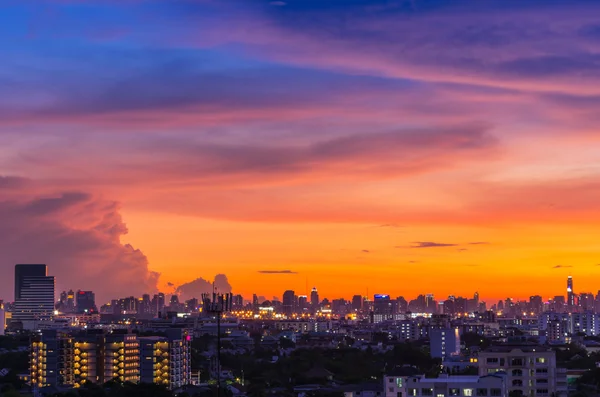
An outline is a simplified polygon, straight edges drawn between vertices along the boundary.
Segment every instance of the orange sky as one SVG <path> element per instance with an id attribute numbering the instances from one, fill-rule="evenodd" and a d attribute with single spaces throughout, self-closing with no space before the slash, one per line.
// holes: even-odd
<path id="1" fill-rule="evenodd" d="M 531 2 L 464 4 L 460 2 L 401 2 L 288 0 L 281 2 L 81 2 L 45 0 L 42 8 L 16 2 L 0 20 L 2 62 L 0 74 L 0 262 L 9 275 L 15 263 L 47 263 L 59 289 L 93 289 L 103 299 L 173 290 L 183 284 L 225 273 L 235 293 L 280 296 L 287 288 L 303 294 L 314 286 L 327 298 L 379 293 L 412 298 L 421 293 L 470 296 L 477 290 L 485 301 L 565 294 L 566 276 L 574 276 L 576 293 L 600 291 L 600 135 L 599 126 L 600 90 L 598 23 L 599 4 L 584 3 L 580 6 Z M 0 298 L 11 298 L 11 277 L 0 279 Z"/>

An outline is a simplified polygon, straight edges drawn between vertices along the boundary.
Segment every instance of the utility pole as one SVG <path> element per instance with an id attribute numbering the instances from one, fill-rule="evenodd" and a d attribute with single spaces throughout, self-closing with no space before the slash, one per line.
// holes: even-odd
<path id="1" fill-rule="evenodd" d="M 222 393 L 221 388 L 221 369 L 220 365 L 221 359 L 221 319 L 224 313 L 231 311 L 232 307 L 232 293 L 218 294 L 214 289 L 214 283 L 213 285 L 213 291 L 212 295 L 207 293 L 202 294 L 203 312 L 216 316 L 217 326 L 217 396 L 221 397 Z"/>

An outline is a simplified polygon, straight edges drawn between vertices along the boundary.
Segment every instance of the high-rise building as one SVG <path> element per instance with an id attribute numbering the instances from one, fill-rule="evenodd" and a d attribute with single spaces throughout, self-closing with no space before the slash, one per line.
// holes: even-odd
<path id="1" fill-rule="evenodd" d="M 191 354 L 190 337 L 184 329 L 168 329 L 165 336 L 157 336 L 143 337 L 139 338 L 140 342 L 140 381 L 143 383 L 154 383 L 164 385 L 170 389 L 175 389 L 191 383 Z"/>
<path id="2" fill-rule="evenodd" d="M 295 304 L 294 306 L 295 298 L 295 292 L 292 290 L 288 290 L 284 292 L 282 302 L 282 309 L 283 313 L 289 316 L 290 315 L 295 312 Z"/>
<path id="3" fill-rule="evenodd" d="M 354 295 L 352 299 L 352 309 L 355 311 L 361 311 L 362 309 L 362 304 L 363 300 L 361 295 Z"/>
<path id="4" fill-rule="evenodd" d="M 0 302 L 0 336 L 4 335 L 5 331 L 5 312 L 4 307 L 2 302 Z"/>
<path id="5" fill-rule="evenodd" d="M 392 306 L 391 301 L 389 295 L 381 294 L 374 294 L 374 314 L 388 315 L 392 315 Z"/>
<path id="6" fill-rule="evenodd" d="M 76 311 L 79 313 L 97 313 L 97 308 L 95 302 L 95 294 L 91 291 L 86 291 L 78 290 L 76 296 Z"/>
<path id="7" fill-rule="evenodd" d="M 430 353 L 433 358 L 441 358 L 443 359 L 452 356 L 460 355 L 460 336 L 458 328 L 433 328 L 429 330 L 430 342 Z"/>
<path id="8" fill-rule="evenodd" d="M 311 292 L 310 299 L 311 305 L 313 310 L 318 310 L 320 302 L 319 297 L 319 295 L 316 287 L 313 287 L 312 291 Z"/>
<path id="9" fill-rule="evenodd" d="M 54 330 L 45 330 L 32 337 L 30 364 L 30 373 L 32 385 L 36 387 L 80 387 L 87 383 L 101 384 L 110 381 L 138 383 L 142 382 L 162 384 L 172 389 L 191 383 L 191 374 L 190 337 L 185 330 L 171 328 L 166 330 L 164 336 L 149 336 L 140 338 L 126 330 L 115 330 L 108 332 L 101 330 L 76 331 L 67 333 Z"/>
<path id="10" fill-rule="evenodd" d="M 54 311 L 55 293 L 55 280 L 53 276 L 47 276 L 47 266 L 36 264 L 32 265 L 22 264 L 15 265 L 15 299 L 12 316 L 12 322 L 21 322 L 24 329 L 35 329 L 39 321 L 50 319 Z"/>
<path id="11" fill-rule="evenodd" d="M 567 281 L 567 305 L 572 309 L 575 305 L 575 295 L 573 287 L 573 280 L 572 276 L 568 276 Z"/>

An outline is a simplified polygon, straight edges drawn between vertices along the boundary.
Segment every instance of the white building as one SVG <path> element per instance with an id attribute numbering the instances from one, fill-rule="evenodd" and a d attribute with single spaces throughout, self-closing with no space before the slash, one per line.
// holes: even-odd
<path id="1" fill-rule="evenodd" d="M 520 395 L 532 397 L 567 396 L 566 370 L 557 369 L 555 352 L 548 348 L 536 345 L 519 345 L 517 346 L 496 346 L 479 353 L 478 360 L 480 376 L 501 372 L 506 373 L 508 391 L 515 395 Z"/>
<path id="2" fill-rule="evenodd" d="M 444 359 L 452 356 L 456 356 L 460 354 L 460 334 L 458 328 L 444 328 L 440 329 L 436 328 L 431 328 L 429 332 L 430 342 L 430 351 L 431 357 Z"/>
<path id="3" fill-rule="evenodd" d="M 449 376 L 444 374 L 437 378 L 427 378 L 423 375 L 411 376 L 396 376 L 392 374 L 384 376 L 384 391 L 386 397 L 507 397 L 506 376 L 501 374 L 481 376 Z"/>

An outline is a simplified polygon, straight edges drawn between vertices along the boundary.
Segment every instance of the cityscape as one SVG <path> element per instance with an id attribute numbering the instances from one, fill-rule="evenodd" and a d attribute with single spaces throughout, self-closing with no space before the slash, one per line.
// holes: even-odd
<path id="1" fill-rule="evenodd" d="M 600 397 L 600 0 L 0 0 L 0 397 Z"/>
<path id="2" fill-rule="evenodd" d="M 566 396 L 573 391 L 573 380 L 582 376 L 582 369 L 571 370 L 557 365 L 557 352 L 574 345 L 600 352 L 600 294 L 577 293 L 573 276 L 564 280 L 564 294 L 548 299 L 533 294 L 528 301 L 503 300 L 488 306 L 476 291 L 471 298 L 456 296 L 436 300 L 433 294 L 420 295 L 412 300 L 377 293 L 370 297 L 355 295 L 351 300 L 322 298 L 315 286 L 308 295 L 298 295 L 292 290 L 284 290 L 281 299 L 263 300 L 255 293 L 250 300 L 232 293 L 213 292 L 180 302 L 177 296 L 160 293 L 114 299 L 109 303 L 97 305 L 93 291 L 74 290 L 62 291 L 56 299 L 55 279 L 45 264 L 17 264 L 14 268 L 14 302 L 0 302 L 1 335 L 28 335 L 23 352 L 28 355 L 28 371 L 19 375 L 19 379 L 37 394 L 119 382 L 129 384 L 151 384 L 181 393 L 196 389 L 196 393 L 246 395 L 243 368 L 223 368 L 221 354 L 252 355 L 268 350 L 275 357 L 293 355 L 296 350 L 348 349 L 387 352 L 399 344 L 420 346 L 435 366 L 436 377 L 419 373 L 419 366 L 406 364 L 385 370 L 380 384 L 340 385 L 327 381 L 334 373 L 308 375 L 312 380 L 319 379 L 321 383 L 297 385 L 292 392 L 359 396 L 361 391 L 383 396 L 428 396 L 435 390 L 436 396 L 549 396 Z M 192 358 L 194 339 L 212 338 L 218 349 L 209 349 L 201 367 Z M 475 346 L 465 344 L 466 336 Z"/>

